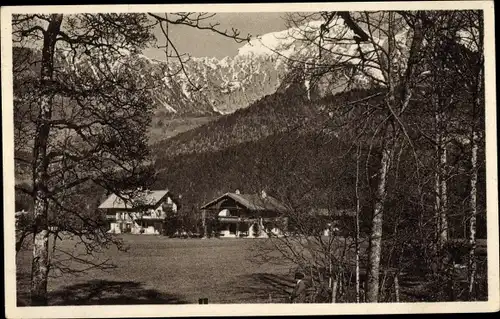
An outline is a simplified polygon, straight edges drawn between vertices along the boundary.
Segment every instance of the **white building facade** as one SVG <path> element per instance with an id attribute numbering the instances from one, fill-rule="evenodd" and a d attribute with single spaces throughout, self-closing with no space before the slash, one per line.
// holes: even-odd
<path id="1" fill-rule="evenodd" d="M 165 218 L 170 214 L 175 214 L 178 209 L 178 202 L 172 194 L 167 190 L 148 191 L 135 192 L 130 196 L 118 196 L 115 194 L 110 195 L 98 208 L 105 211 L 110 228 L 108 232 L 117 234 L 121 233 L 144 234 L 148 234 L 157 235 L 162 234 Z"/>

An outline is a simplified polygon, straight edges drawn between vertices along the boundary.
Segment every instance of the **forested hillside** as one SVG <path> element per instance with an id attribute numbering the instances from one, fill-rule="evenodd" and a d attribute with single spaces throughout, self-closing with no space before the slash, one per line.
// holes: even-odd
<path id="1" fill-rule="evenodd" d="M 333 115 L 332 110 L 345 103 L 377 94 L 377 89 L 367 90 L 354 90 L 312 101 L 307 99 L 304 88 L 300 91 L 295 87 L 264 97 L 247 108 L 240 109 L 233 113 L 221 117 L 216 120 L 168 139 L 159 142 L 152 146 L 153 154 L 158 160 L 180 154 L 197 153 L 222 149 L 245 142 L 258 140 L 281 132 L 295 131 L 305 133 L 326 129 L 333 124 L 329 120 Z"/>
<path id="2" fill-rule="evenodd" d="M 168 188 L 181 195 L 186 210 L 197 212 L 202 204 L 224 193 L 238 189 L 243 192 L 254 193 L 263 190 L 295 207 L 338 208 L 351 208 L 355 206 L 356 154 L 354 132 L 362 125 L 357 115 L 347 115 L 346 110 L 362 116 L 368 104 L 376 108 L 383 97 L 377 89 L 367 90 L 355 90 L 326 97 L 317 101 L 310 101 L 290 91 L 267 96 L 247 108 L 221 117 L 214 121 L 161 142 L 153 146 L 153 154 L 156 160 L 157 188 Z M 392 228 L 398 211 L 408 217 L 408 225 L 433 213 L 427 204 L 422 204 L 421 192 L 429 194 L 425 201 L 432 201 L 433 183 L 425 176 L 432 176 L 432 157 L 434 150 L 421 133 L 423 125 L 422 117 L 430 116 L 426 123 L 432 123 L 431 115 L 419 110 L 419 99 L 414 100 L 416 112 L 408 112 L 403 120 L 420 125 L 409 125 L 408 130 L 413 146 L 406 144 L 398 151 L 396 174 L 390 176 L 391 187 L 387 201 L 388 209 L 396 210 L 387 217 L 386 228 Z M 448 158 L 452 166 L 456 167 L 449 183 L 449 205 L 456 213 L 450 214 L 451 236 L 463 237 L 463 198 L 468 191 L 467 178 L 459 167 L 466 165 L 463 150 L 456 145 L 450 147 Z M 360 158 L 360 187 L 366 196 L 361 201 L 364 214 L 369 214 L 372 204 L 368 195 L 374 189 L 382 140 L 377 138 L 362 146 Z M 485 219 L 480 217 L 479 233 L 484 237 Z M 415 167 L 417 159 L 424 168 L 416 173 Z M 480 181 L 484 180 L 484 165 L 479 172 Z M 485 199 L 483 195 L 479 200 L 485 206 Z"/>

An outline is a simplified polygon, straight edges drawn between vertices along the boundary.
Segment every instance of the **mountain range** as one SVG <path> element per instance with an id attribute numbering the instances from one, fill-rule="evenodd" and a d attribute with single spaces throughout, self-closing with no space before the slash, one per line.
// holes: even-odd
<path id="1" fill-rule="evenodd" d="M 329 35 L 342 34 L 347 40 L 328 44 L 319 49 L 317 35 L 323 27 L 319 21 L 312 21 L 299 27 L 270 33 L 254 38 L 240 47 L 236 55 L 219 59 L 212 57 L 194 57 L 182 62 L 178 59 L 172 58 L 162 61 L 149 58 L 141 54 L 131 53 L 125 50 L 112 67 L 126 65 L 133 68 L 131 75 L 139 83 L 146 82 L 151 87 L 155 112 L 150 131 L 150 141 L 154 143 L 199 126 L 248 106 L 268 95 L 278 92 L 293 92 L 288 88 L 295 88 L 309 100 L 314 100 L 346 89 L 346 72 L 361 61 L 347 57 L 356 55 L 358 50 L 370 51 L 372 44 L 358 44 L 352 39 L 353 35 L 340 18 L 327 25 Z M 62 66 L 77 74 L 81 72 L 98 75 L 94 69 L 99 66 L 100 58 L 96 56 L 72 60 L 71 50 L 60 48 L 57 54 Z M 381 78 L 382 74 L 374 69 L 366 68 L 366 72 L 355 77 L 351 86 L 367 87 L 373 78 Z M 396 38 L 401 52 L 407 49 L 404 29 Z M 311 84 L 312 72 L 325 73 Z M 333 72 L 327 67 L 333 65 L 339 66 L 337 71 Z M 384 46 L 384 40 L 378 41 L 378 45 Z"/>
<path id="2" fill-rule="evenodd" d="M 158 108 L 163 109 L 168 113 L 180 115 L 184 114 L 197 115 L 226 114 L 231 113 L 238 109 L 246 107 L 263 96 L 273 93 L 279 88 L 289 86 L 291 80 L 296 81 L 299 77 L 308 89 L 310 84 L 306 74 L 308 69 L 319 68 L 326 62 L 347 66 L 359 63 L 359 59 L 346 58 L 346 56 L 355 56 L 359 47 L 353 39 L 327 45 L 322 45 L 323 49 L 319 52 L 317 40 L 311 39 L 311 35 L 319 33 L 321 22 L 313 21 L 304 26 L 270 33 L 254 38 L 240 48 L 237 55 L 220 59 L 209 57 L 198 58 L 194 57 L 183 63 L 184 71 L 183 73 L 179 60 L 171 58 L 167 61 L 154 60 L 141 55 L 133 63 L 141 63 L 141 76 L 152 74 L 175 74 L 171 76 L 162 76 L 155 95 Z M 330 28 L 330 34 L 343 34 L 346 39 L 352 38 L 352 32 L 340 21 L 336 21 Z M 328 81 L 322 82 L 321 95 L 332 94 L 343 88 L 340 80 L 335 83 Z M 401 52 L 405 50 L 406 32 L 402 31 L 396 38 L 400 43 Z M 370 76 L 381 78 L 381 74 L 373 69 L 369 69 Z M 369 50 L 372 44 L 361 44 L 362 50 Z M 291 72 L 302 73 L 291 77 Z M 368 80 L 359 78 L 361 82 Z M 385 44 L 380 40 L 379 45 Z"/>
<path id="3" fill-rule="evenodd" d="M 373 44 L 369 43 L 358 44 L 354 39 L 352 31 L 339 18 L 327 26 L 328 32 L 327 36 L 342 34 L 346 40 L 322 44 L 320 50 L 317 36 L 322 28 L 320 21 L 313 21 L 301 26 L 259 36 L 242 45 L 235 56 L 219 59 L 211 57 L 191 58 L 181 66 L 180 60 L 172 59 L 165 61 L 154 60 L 142 55 L 134 56 L 131 63 L 139 65 L 138 77 L 147 77 L 153 75 L 157 81 L 154 91 L 155 107 L 156 111 L 151 130 L 151 138 L 153 142 L 169 137 L 206 123 L 219 116 L 229 114 L 247 107 L 267 95 L 286 90 L 292 86 L 299 89 L 307 99 L 313 100 L 345 90 L 347 83 L 346 72 L 360 63 L 360 59 L 354 58 L 359 50 L 373 54 Z M 365 67 L 364 72 L 351 77 L 349 85 L 353 87 L 370 87 L 374 79 L 383 79 L 383 75 L 375 68 Z M 407 36 L 408 30 L 402 30 L 396 35 L 397 48 L 393 63 L 404 65 L 404 52 L 408 49 Z M 321 77 L 315 76 L 315 83 L 311 83 L 312 73 L 323 73 Z M 375 39 L 376 45 L 385 46 L 384 40 Z M 331 65 L 339 66 L 335 71 L 330 70 Z"/>

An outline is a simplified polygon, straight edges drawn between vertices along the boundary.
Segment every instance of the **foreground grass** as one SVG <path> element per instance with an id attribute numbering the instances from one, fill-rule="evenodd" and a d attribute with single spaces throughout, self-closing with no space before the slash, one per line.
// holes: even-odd
<path id="1" fill-rule="evenodd" d="M 293 276 L 294 266 L 282 260 L 265 239 L 171 239 L 161 236 L 122 235 L 121 237 L 129 248 L 127 251 L 118 251 L 114 246 L 96 258 L 94 262 L 103 261 L 108 258 L 116 267 L 105 271 L 95 269 L 75 274 L 62 274 L 52 271 L 48 287 L 50 305 L 143 304 L 161 304 L 198 303 L 198 298 L 208 298 L 210 303 L 265 303 L 271 301 L 280 303 L 286 301 L 294 285 Z M 31 249 L 26 249 L 17 255 L 17 294 L 19 306 L 28 305 L 31 258 Z M 424 279 L 409 273 L 405 278 L 401 278 L 402 300 L 409 301 L 428 301 L 430 297 L 428 292 L 424 287 Z M 76 247 L 73 240 L 66 240 L 59 244 L 68 251 L 82 252 L 82 248 Z M 478 250 L 486 250 L 486 241 L 479 241 Z M 266 258 L 262 258 L 262 252 L 266 252 Z M 79 265 L 73 265 L 74 270 Z"/>
<path id="2" fill-rule="evenodd" d="M 241 303 L 268 302 L 270 293 L 274 301 L 284 300 L 293 286 L 293 277 L 289 273 L 291 265 L 261 264 L 255 261 L 255 253 L 254 249 L 259 239 L 170 239 L 160 236 L 123 235 L 124 242 L 129 246 L 129 250 L 125 252 L 112 248 L 99 258 L 109 258 L 117 268 L 105 271 L 91 270 L 77 274 L 52 274 L 48 287 L 51 305 L 74 304 L 124 304 L 157 303 L 197 303 L 199 298 L 208 298 L 210 303 Z M 18 254 L 17 263 L 18 305 L 27 305 L 29 301 L 29 290 L 31 251 L 26 249 Z M 62 243 L 66 249 L 73 249 L 74 241 L 68 240 Z"/>

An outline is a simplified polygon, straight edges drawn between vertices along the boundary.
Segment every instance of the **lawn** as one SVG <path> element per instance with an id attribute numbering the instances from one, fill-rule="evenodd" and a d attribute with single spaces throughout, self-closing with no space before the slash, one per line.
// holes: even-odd
<path id="1" fill-rule="evenodd" d="M 293 286 L 293 277 L 290 273 L 291 265 L 259 264 L 254 248 L 260 239 L 170 239 L 160 236 L 121 235 L 129 247 L 129 251 L 123 252 L 111 247 L 104 256 L 111 259 L 116 268 L 109 270 L 90 270 L 77 275 L 65 274 L 50 279 L 48 286 L 50 296 L 49 305 L 88 304 L 129 304 L 160 303 L 198 303 L 198 298 L 208 298 L 210 303 L 238 303 L 269 302 L 269 293 L 274 302 L 284 301 Z M 20 251 L 17 258 L 18 305 L 27 305 L 29 298 L 29 289 L 31 250 Z M 75 242 L 68 240 L 62 243 L 67 248 L 73 247 Z"/>
<path id="2" fill-rule="evenodd" d="M 208 298 L 209 303 L 259 303 L 274 302 L 285 302 L 294 285 L 293 274 L 294 266 L 283 262 L 263 262 L 259 255 L 267 241 L 263 239 L 171 239 L 162 236 L 132 235 L 121 235 L 129 248 L 126 252 L 111 248 L 101 255 L 96 261 L 109 258 L 117 268 L 106 270 L 88 270 L 77 275 L 67 274 L 54 276 L 48 281 L 49 305 L 134 304 L 147 304 L 198 303 L 198 298 Z M 31 250 L 24 250 L 17 255 L 17 294 L 19 306 L 28 305 L 31 258 Z M 401 279 L 402 297 L 409 302 L 423 300 L 428 297 L 421 291 L 422 278 L 413 279 L 409 277 Z M 66 240 L 61 243 L 65 249 L 80 251 L 72 240 Z M 486 250 L 486 242 L 483 240 L 478 243 L 478 252 Z"/>

